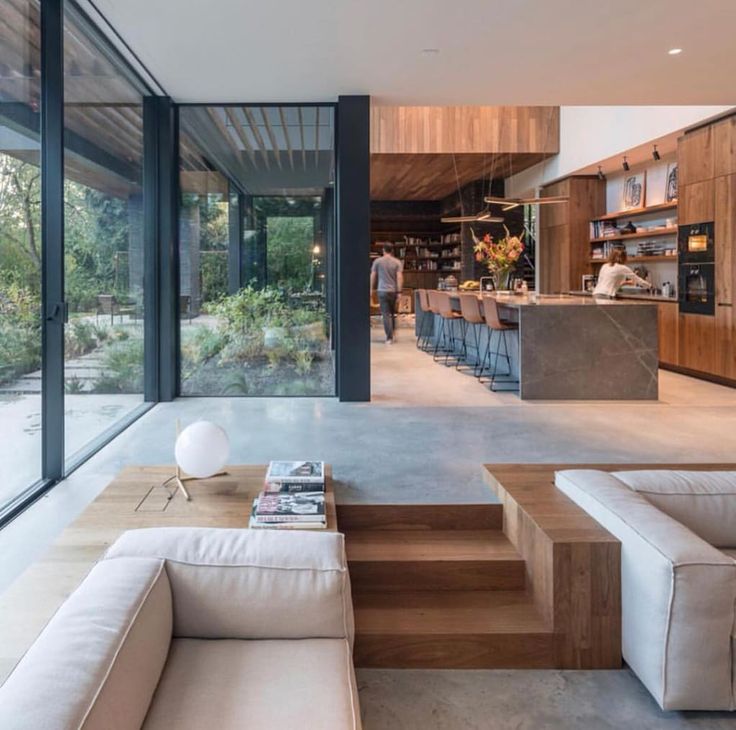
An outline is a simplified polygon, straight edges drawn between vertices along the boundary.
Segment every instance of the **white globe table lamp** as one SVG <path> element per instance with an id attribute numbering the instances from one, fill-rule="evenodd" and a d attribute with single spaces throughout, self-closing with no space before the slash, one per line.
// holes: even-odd
<path id="1" fill-rule="evenodd" d="M 230 447 L 227 433 L 219 426 L 209 421 L 202 420 L 192 423 L 179 433 L 179 425 L 177 421 L 177 430 L 178 434 L 175 446 L 176 473 L 169 481 L 174 480 L 188 501 L 192 499 L 183 482 L 223 475 L 223 468 L 228 460 Z"/>

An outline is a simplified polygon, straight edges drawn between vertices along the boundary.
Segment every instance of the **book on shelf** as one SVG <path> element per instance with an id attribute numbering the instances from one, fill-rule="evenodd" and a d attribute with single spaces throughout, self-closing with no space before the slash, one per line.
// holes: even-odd
<path id="1" fill-rule="evenodd" d="M 324 484 L 325 478 L 324 462 L 320 461 L 271 461 L 268 468 L 265 480 L 268 483 L 276 483 L 288 481 L 292 483 L 319 484 Z"/>

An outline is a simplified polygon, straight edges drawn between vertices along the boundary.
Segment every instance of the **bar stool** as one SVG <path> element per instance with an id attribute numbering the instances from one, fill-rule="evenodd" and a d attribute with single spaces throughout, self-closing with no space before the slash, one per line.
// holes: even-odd
<path id="1" fill-rule="evenodd" d="M 467 365 L 468 355 L 468 346 L 475 351 L 475 356 L 473 366 L 473 373 L 477 378 L 479 367 L 481 366 L 480 343 L 480 332 L 481 328 L 485 323 L 485 319 L 481 307 L 480 301 L 477 294 L 467 293 L 459 294 L 461 314 L 465 322 L 465 334 L 462 345 L 463 357 Z M 468 329 L 472 330 L 473 338 L 473 344 L 468 345 L 467 338 Z M 457 363 L 457 370 L 461 367 L 460 362 Z"/>
<path id="2" fill-rule="evenodd" d="M 488 340 L 485 353 L 478 377 L 481 379 L 487 363 L 490 368 L 491 362 L 491 356 L 495 356 L 490 373 L 490 389 L 494 392 L 498 390 L 497 384 L 518 384 L 518 380 L 510 379 L 511 373 L 511 365 L 506 334 L 510 331 L 518 329 L 518 325 L 513 322 L 502 320 L 499 313 L 498 303 L 494 297 L 483 297 L 483 309 L 486 325 L 488 329 Z M 505 359 L 507 364 L 507 373 L 498 373 L 498 364 L 499 358 Z M 493 334 L 496 333 L 496 351 L 492 349 Z M 501 390 L 519 390 L 512 387 Z"/>
<path id="3" fill-rule="evenodd" d="M 428 291 L 424 289 L 417 289 L 419 310 L 422 314 L 422 317 L 417 338 L 417 348 L 425 352 L 431 348 L 429 344 L 434 328 L 434 313 L 431 308 L 429 300 Z"/>
<path id="4" fill-rule="evenodd" d="M 465 333 L 463 316 L 452 309 L 450 295 L 445 292 L 429 290 L 429 303 L 441 318 L 441 328 L 440 335 L 436 338 L 433 354 L 433 360 L 438 361 L 440 352 L 445 354 L 444 364 L 448 367 L 450 358 L 457 359 L 455 331 L 454 323 L 459 321 L 461 325 L 461 336 L 464 340 Z"/>

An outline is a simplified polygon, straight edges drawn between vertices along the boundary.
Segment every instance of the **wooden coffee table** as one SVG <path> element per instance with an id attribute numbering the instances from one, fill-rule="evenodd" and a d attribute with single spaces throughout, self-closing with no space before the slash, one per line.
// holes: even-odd
<path id="1" fill-rule="evenodd" d="M 126 530 L 142 528 L 172 526 L 232 528 L 247 528 L 253 500 L 262 489 L 267 468 L 264 464 L 243 466 L 228 466 L 226 475 L 186 483 L 192 499 L 188 502 L 177 489 L 159 486 L 174 473 L 174 466 L 132 466 L 125 468 L 60 536 L 41 559 L 32 564 L 0 598 L 0 684 L 31 644 L 58 607 L 78 585 L 107 548 Z M 327 531 L 338 531 L 331 468 L 326 464 L 326 493 Z"/>

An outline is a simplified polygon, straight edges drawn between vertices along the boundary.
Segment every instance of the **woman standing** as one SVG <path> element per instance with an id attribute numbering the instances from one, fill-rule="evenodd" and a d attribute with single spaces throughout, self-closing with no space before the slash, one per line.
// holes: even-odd
<path id="1" fill-rule="evenodd" d="M 627 254 L 625 249 L 617 248 L 612 251 L 606 263 L 601 266 L 597 283 L 593 291 L 593 297 L 614 299 L 623 284 L 628 281 L 632 282 L 647 289 L 651 288 L 651 284 L 637 275 L 632 269 L 626 266 Z"/>

